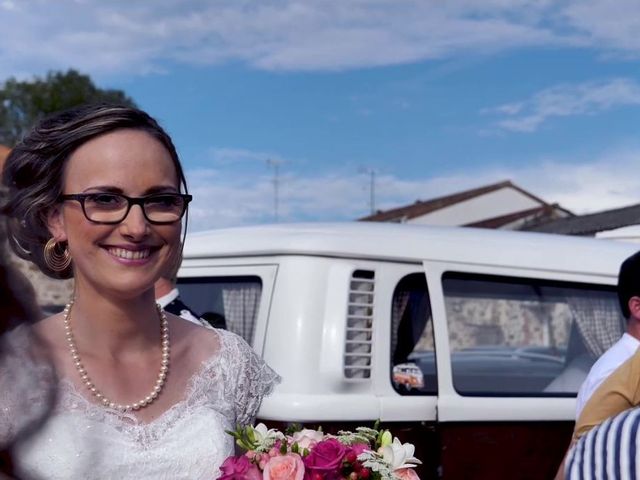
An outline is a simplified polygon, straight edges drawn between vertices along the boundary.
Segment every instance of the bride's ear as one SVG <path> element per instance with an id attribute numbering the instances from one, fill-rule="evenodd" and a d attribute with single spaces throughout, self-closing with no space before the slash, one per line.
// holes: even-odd
<path id="1" fill-rule="evenodd" d="M 47 226 L 53 238 L 58 242 L 66 241 L 67 237 L 64 219 L 62 212 L 61 206 L 58 204 L 51 209 L 47 214 Z"/>

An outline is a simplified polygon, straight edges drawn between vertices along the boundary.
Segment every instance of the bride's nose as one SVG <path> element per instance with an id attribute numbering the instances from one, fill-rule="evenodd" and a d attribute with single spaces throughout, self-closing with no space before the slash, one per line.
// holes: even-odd
<path id="1" fill-rule="evenodd" d="M 146 236 L 149 231 L 150 225 L 145 216 L 141 205 L 132 205 L 130 210 L 127 215 L 120 224 L 120 230 L 122 234 L 131 238 L 140 238 Z"/>

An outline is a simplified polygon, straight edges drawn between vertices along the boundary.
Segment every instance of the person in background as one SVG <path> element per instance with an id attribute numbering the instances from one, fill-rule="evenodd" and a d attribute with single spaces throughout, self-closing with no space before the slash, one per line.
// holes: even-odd
<path id="1" fill-rule="evenodd" d="M 566 461 L 566 469 L 562 478 L 566 480 L 625 480 L 637 478 L 638 465 L 639 461 L 637 451 L 640 440 L 640 409 L 635 408 L 627 410 L 606 420 L 601 424 L 595 427 L 579 439 L 574 448 L 568 453 Z"/>
<path id="2" fill-rule="evenodd" d="M 222 329 L 227 329 L 226 321 L 225 317 L 221 314 L 216 312 L 206 312 L 202 314 L 201 318 L 210 324 L 212 327 Z"/>
<path id="3" fill-rule="evenodd" d="M 184 303 L 180 297 L 179 291 L 176 284 L 175 277 L 170 279 L 163 276 L 158 279 L 154 285 L 156 302 L 166 311 L 196 324 L 206 326 L 208 323 Z"/>
<path id="4" fill-rule="evenodd" d="M 618 341 L 611 347 L 595 362 L 581 386 L 578 393 L 576 403 L 576 419 L 578 419 L 588 401 L 604 380 L 614 372 L 617 368 L 634 354 L 640 345 L 640 251 L 625 260 L 621 265 L 619 272 L 617 290 L 620 307 L 624 316 L 627 320 L 626 331 Z"/>
<path id="5" fill-rule="evenodd" d="M 210 312 L 200 315 L 194 311 L 182 301 L 177 285 L 177 275 L 181 262 L 181 256 L 179 256 L 174 265 L 161 277 L 156 282 L 154 286 L 155 290 L 156 301 L 164 310 L 194 323 L 205 326 L 211 326 L 215 328 L 226 328 L 226 324 L 222 315 Z"/>
<path id="6" fill-rule="evenodd" d="M 640 342 L 640 252 L 636 252 L 622 263 L 619 272 L 617 290 L 619 304 L 623 315 L 627 320 L 626 333 L 595 362 L 579 390 L 576 402 L 576 423 L 573 436 L 566 459 L 562 463 L 555 478 L 557 480 L 565 478 L 565 467 L 568 467 L 568 456 L 575 450 L 575 446 L 581 437 L 608 418 L 634 406 L 633 390 L 637 387 L 637 379 L 629 377 L 640 371 L 640 363 L 633 358 L 640 359 L 637 353 Z"/>

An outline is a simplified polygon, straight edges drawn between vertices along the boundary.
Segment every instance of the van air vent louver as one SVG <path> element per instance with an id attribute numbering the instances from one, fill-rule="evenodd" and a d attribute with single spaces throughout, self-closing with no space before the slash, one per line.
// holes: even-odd
<path id="1" fill-rule="evenodd" d="M 344 362 L 344 376 L 349 379 L 365 379 L 370 378 L 372 357 L 372 329 L 375 282 L 373 271 L 358 270 L 353 272 L 350 283 L 347 311 Z"/>

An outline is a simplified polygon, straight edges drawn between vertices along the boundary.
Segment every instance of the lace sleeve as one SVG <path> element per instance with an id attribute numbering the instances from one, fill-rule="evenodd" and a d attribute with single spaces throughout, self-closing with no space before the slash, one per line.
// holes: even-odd
<path id="1" fill-rule="evenodd" d="M 252 424 L 259 408 L 263 397 L 270 394 L 275 386 L 280 382 L 280 376 L 265 363 L 241 337 L 234 334 L 226 333 L 226 339 L 229 344 L 230 365 L 235 374 L 235 392 L 234 404 L 236 416 L 236 424 L 245 425 Z"/>

